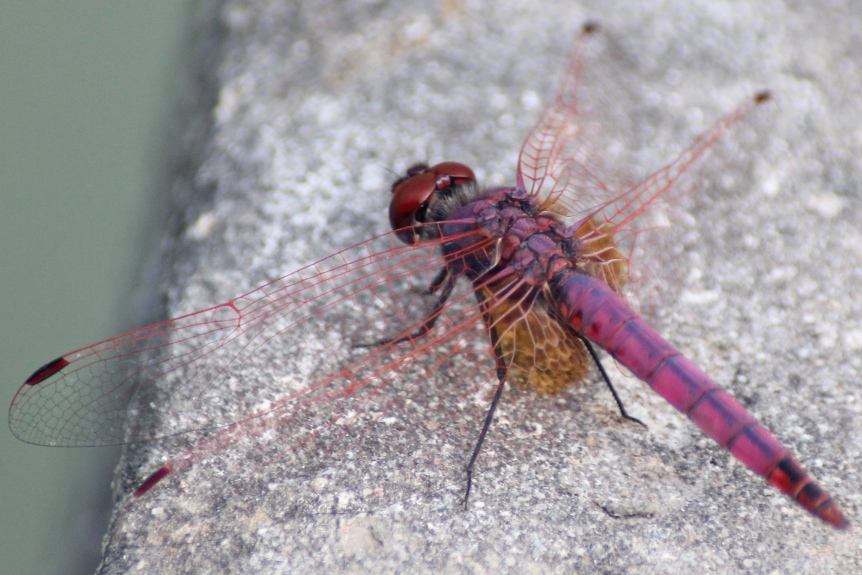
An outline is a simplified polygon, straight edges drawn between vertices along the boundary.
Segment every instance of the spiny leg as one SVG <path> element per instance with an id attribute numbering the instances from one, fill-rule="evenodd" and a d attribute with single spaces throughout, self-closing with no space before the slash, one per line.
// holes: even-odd
<path id="1" fill-rule="evenodd" d="M 621 400 L 601 362 L 591 342 L 582 335 L 578 334 L 579 337 L 591 356 L 608 388 L 612 394 L 614 399 L 618 406 L 620 413 L 623 418 L 641 425 L 647 427 L 643 422 L 627 413 Z"/>

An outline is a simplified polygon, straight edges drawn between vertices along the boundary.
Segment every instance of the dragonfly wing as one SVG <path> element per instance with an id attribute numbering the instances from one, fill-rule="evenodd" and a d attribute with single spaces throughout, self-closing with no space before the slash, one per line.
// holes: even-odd
<path id="1" fill-rule="evenodd" d="M 63 355 L 35 372 L 18 391 L 9 410 L 10 428 L 17 437 L 31 443 L 61 446 L 107 445 L 155 439 L 160 437 L 223 427 L 263 409 L 259 394 L 246 401 L 243 391 L 251 383 L 272 387 L 269 398 L 273 406 L 289 397 L 295 401 L 313 394 L 333 394 L 333 385 L 345 385 L 344 378 L 326 377 L 366 369 L 354 383 L 368 385 L 420 353 L 442 353 L 430 347 L 404 346 L 361 347 L 418 327 L 433 304 L 434 294 L 419 294 L 446 263 L 435 245 L 403 246 L 389 233 L 335 254 L 223 304 L 134 331 Z M 130 409 L 150 409 L 162 415 L 180 408 L 182 417 L 161 417 L 168 424 L 157 432 L 126 429 Z M 284 366 L 284 380 L 273 383 L 264 375 L 273 363 Z M 458 322 L 467 328 L 475 319 L 475 313 L 442 322 Z M 213 415 L 201 407 L 225 404 L 224 415 Z M 459 304 L 470 306 L 468 297 L 460 297 Z"/>
<path id="2" fill-rule="evenodd" d="M 594 142 L 597 138 L 596 125 L 581 103 L 580 92 L 585 59 L 587 55 L 592 34 L 596 29 L 595 25 L 587 24 L 574 48 L 567 68 L 555 98 L 545 110 L 523 144 L 519 156 L 517 182 L 518 188 L 537 198 L 543 208 L 568 217 L 574 217 L 608 201 L 614 195 L 610 187 L 589 167 L 595 165 Z"/>
<path id="3" fill-rule="evenodd" d="M 609 231 L 613 234 L 629 229 L 632 222 L 662 199 L 678 190 L 680 181 L 689 169 L 693 167 L 728 130 L 737 123 L 756 106 L 768 100 L 770 96 L 768 92 L 761 92 L 743 102 L 733 110 L 721 117 L 670 162 L 635 186 L 609 201 L 598 205 L 592 210 L 592 215 L 601 221 L 610 223 Z M 572 187 L 560 192 L 565 196 L 574 196 L 578 193 Z"/>
<path id="4" fill-rule="evenodd" d="M 635 186 L 621 192 L 607 181 L 595 145 L 604 136 L 591 100 L 583 81 L 584 61 L 589 57 L 590 40 L 596 28 L 588 23 L 574 48 L 569 64 L 555 98 L 543 113 L 522 146 L 518 169 L 518 187 L 537 199 L 542 207 L 569 219 L 575 223 L 595 218 L 600 222 L 607 222 L 604 233 L 614 235 L 624 232 L 616 241 L 623 246 L 629 237 L 638 234 L 634 220 L 657 205 L 660 199 L 683 192 L 680 180 L 709 150 L 722 135 L 756 106 L 770 98 L 767 92 L 758 93 L 721 118 L 669 163 Z"/>

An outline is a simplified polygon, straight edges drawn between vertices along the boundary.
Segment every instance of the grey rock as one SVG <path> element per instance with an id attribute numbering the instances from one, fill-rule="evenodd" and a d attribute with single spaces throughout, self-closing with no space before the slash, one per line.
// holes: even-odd
<path id="1" fill-rule="evenodd" d="M 173 279 L 166 291 L 171 316 L 209 307 L 387 230 L 388 184 L 415 160 L 466 162 L 489 185 L 513 184 L 519 145 L 552 95 L 580 26 L 588 18 L 602 21 L 601 53 L 587 63 L 608 122 L 602 165 L 620 182 L 633 181 L 664 165 L 715 119 L 763 87 L 776 96 L 723 142 L 670 214 L 674 222 L 641 258 L 643 292 L 660 304 L 643 308 L 660 332 L 733 393 L 779 437 L 836 498 L 855 524 L 860 498 L 862 300 L 859 296 L 862 156 L 858 15 L 852 2 L 833 2 L 829 10 L 784 3 L 740 2 L 564 2 L 293 2 L 225 1 L 201 29 L 216 105 L 196 113 L 208 119 L 178 181 L 191 197 L 187 224 L 174 242 Z M 506 394 L 479 461 L 469 508 L 462 509 L 463 468 L 478 429 L 475 418 L 455 421 L 468 435 L 447 432 L 445 445 L 432 431 L 450 422 L 454 406 L 433 403 L 435 385 L 454 398 L 453 378 L 472 384 L 457 367 L 424 376 L 420 401 L 377 438 L 362 439 L 320 467 L 292 467 L 293 420 L 274 431 L 249 433 L 173 474 L 140 499 L 129 494 L 146 475 L 190 444 L 187 435 L 128 448 L 118 471 L 116 508 L 101 573 L 848 573 L 862 570 L 862 547 L 857 526 L 841 533 L 824 526 L 737 463 L 641 383 L 610 369 L 631 413 L 648 424 L 647 430 L 620 420 L 603 385 L 593 380 L 553 400 L 514 389 Z M 288 387 L 314 377 L 313 366 L 345 346 L 336 315 L 301 331 L 302 345 L 258 357 L 239 369 L 212 402 L 180 397 L 172 408 L 144 414 L 136 426 L 170 430 L 192 426 L 194 418 L 226 422 L 248 415 Z"/>

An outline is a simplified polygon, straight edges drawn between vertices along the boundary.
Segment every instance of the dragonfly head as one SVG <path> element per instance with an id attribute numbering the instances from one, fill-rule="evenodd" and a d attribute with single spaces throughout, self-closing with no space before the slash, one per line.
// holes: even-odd
<path id="1" fill-rule="evenodd" d="M 409 168 L 406 174 L 392 184 L 391 191 L 393 195 L 389 211 L 390 222 L 398 238 L 406 244 L 416 244 L 420 239 L 414 225 L 425 223 L 429 205 L 436 196 L 443 195 L 460 185 L 475 183 L 475 173 L 467 166 L 457 162 L 443 162 L 430 167 L 425 164 L 417 164 Z"/>

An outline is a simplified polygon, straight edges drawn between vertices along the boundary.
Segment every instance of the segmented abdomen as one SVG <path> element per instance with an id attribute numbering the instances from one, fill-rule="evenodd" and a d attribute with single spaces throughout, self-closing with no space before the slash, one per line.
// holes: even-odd
<path id="1" fill-rule="evenodd" d="M 752 470 L 816 516 L 838 528 L 845 528 L 849 523 L 829 494 L 819 487 L 787 449 L 730 395 L 657 333 L 603 282 L 585 274 L 567 270 L 559 274 L 552 284 L 560 304 L 561 315 L 574 329 L 601 347 L 701 428 L 706 433 Z"/>

